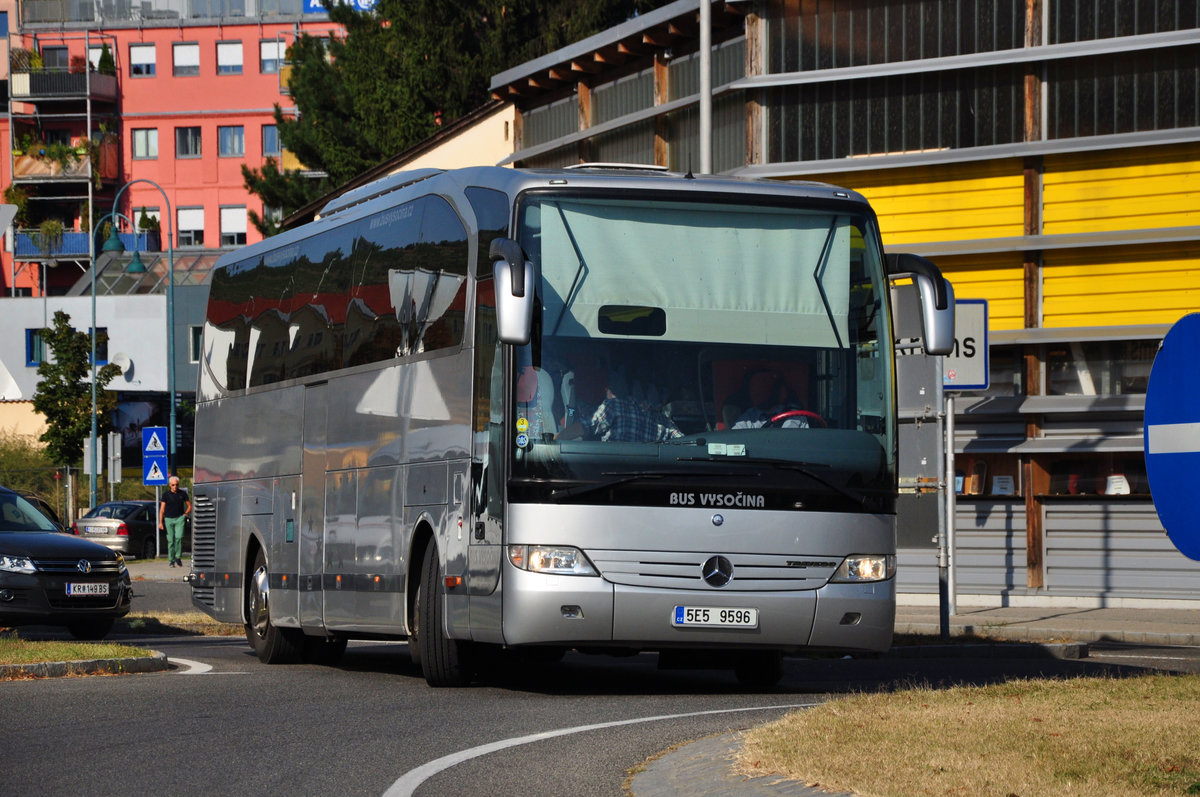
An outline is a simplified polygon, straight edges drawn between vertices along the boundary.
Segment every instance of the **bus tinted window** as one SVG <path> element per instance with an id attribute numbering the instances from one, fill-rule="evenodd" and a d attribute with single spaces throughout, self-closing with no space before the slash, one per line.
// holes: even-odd
<path id="1" fill-rule="evenodd" d="M 346 338 L 345 365 L 352 366 L 390 359 L 407 353 L 404 338 L 405 314 L 394 305 L 391 289 L 392 275 L 410 272 L 415 266 L 415 249 L 418 242 L 422 201 L 418 200 L 382 212 L 359 222 L 359 236 L 355 249 L 353 281 L 346 319 Z"/>
<path id="2" fill-rule="evenodd" d="M 477 276 L 491 275 L 491 261 L 489 255 L 489 248 L 492 240 L 507 235 L 510 215 L 508 199 L 504 193 L 491 189 L 476 187 L 467 187 L 464 192 L 476 216 L 478 232 Z"/>

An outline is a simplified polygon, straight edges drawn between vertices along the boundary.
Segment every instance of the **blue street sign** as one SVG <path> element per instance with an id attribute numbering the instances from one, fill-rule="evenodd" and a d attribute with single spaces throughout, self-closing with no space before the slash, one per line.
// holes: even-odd
<path id="1" fill-rule="evenodd" d="M 142 427 L 143 484 L 147 486 L 166 486 L 168 478 L 167 431 L 166 426 Z"/>
<path id="2" fill-rule="evenodd" d="M 1197 364 L 1197 354 L 1200 350 L 1200 313 L 1185 316 L 1170 329 L 1154 361 L 1147 389 L 1144 420 L 1144 451 L 1147 476 L 1157 513 L 1172 542 L 1181 553 L 1194 560 L 1200 560 L 1200 513 L 1198 503 L 1200 483 L 1200 368 Z"/>

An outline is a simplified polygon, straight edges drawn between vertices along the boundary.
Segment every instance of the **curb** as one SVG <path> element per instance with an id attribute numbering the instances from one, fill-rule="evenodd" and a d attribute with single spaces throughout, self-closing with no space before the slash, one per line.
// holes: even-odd
<path id="1" fill-rule="evenodd" d="M 1081 643 L 1096 642 L 1106 642 L 1161 646 L 1200 646 L 1200 634 L 1188 633 L 1108 629 L 1104 630 L 1090 630 L 1075 628 L 1034 628 L 1018 625 L 985 625 L 967 624 L 950 627 L 951 635 L 978 634 L 984 636 L 1028 643 L 1059 643 L 1065 640 Z M 910 622 L 898 621 L 895 626 L 895 634 L 911 634 L 938 637 L 940 633 L 940 625 L 936 623 Z"/>
<path id="2" fill-rule="evenodd" d="M 24 664 L 0 665 L 0 680 L 24 677 L 40 678 L 76 675 L 148 673 L 170 669 L 166 654 L 158 651 L 152 651 L 150 656 L 113 659 L 100 659 L 59 662 L 43 662 Z"/>
<path id="3" fill-rule="evenodd" d="M 950 644 L 930 644 L 893 646 L 885 656 L 902 659 L 964 657 L 981 657 L 1005 659 L 1026 658 L 1051 658 L 1063 660 L 1077 660 L 1089 657 L 1089 649 L 1087 643 L 1041 643 L 1012 641 Z"/>

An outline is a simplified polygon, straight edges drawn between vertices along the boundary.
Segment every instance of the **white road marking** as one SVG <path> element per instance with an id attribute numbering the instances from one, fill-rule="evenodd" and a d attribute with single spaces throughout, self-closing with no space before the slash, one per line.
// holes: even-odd
<path id="1" fill-rule="evenodd" d="M 807 703 L 737 708 L 635 718 L 553 730 L 493 742 L 447 755 L 429 762 L 406 773 L 384 793 L 384 797 L 410 797 L 421 784 L 438 773 L 471 759 L 509 748 L 558 737 L 596 730 L 627 725 L 718 714 L 800 708 L 810 708 L 820 703 Z"/>
<path id="2" fill-rule="evenodd" d="M 1148 454 L 1173 453 L 1193 453 L 1200 452 L 1200 423 L 1193 422 L 1189 423 L 1163 424 L 1147 426 L 1147 450 Z"/>
<path id="3" fill-rule="evenodd" d="M 192 675 L 207 674 L 213 669 L 212 666 L 201 662 L 180 658 L 168 657 L 168 662 L 178 666 L 183 666 L 188 668 L 175 673 L 182 675 Z"/>

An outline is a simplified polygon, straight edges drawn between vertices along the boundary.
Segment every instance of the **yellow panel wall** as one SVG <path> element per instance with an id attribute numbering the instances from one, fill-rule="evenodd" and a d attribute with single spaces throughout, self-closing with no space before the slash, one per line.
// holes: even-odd
<path id="1" fill-rule="evenodd" d="M 817 179 L 859 191 L 870 201 L 879 218 L 883 240 L 887 246 L 1017 236 L 1023 235 L 1024 181 L 1021 160 L 1010 159 L 990 162 L 821 175 Z"/>
<path id="2" fill-rule="evenodd" d="M 934 258 L 934 261 L 953 285 L 956 299 L 986 299 L 988 303 L 988 325 L 990 330 L 1020 329 L 1024 327 L 1023 265 L 1018 254 L 1000 254 Z"/>
<path id="3" fill-rule="evenodd" d="M 1043 233 L 1054 234 L 1130 230 L 1200 225 L 1200 142 L 1187 144 L 1127 150 L 1121 149 L 1047 157 L 1044 162 L 1043 195 Z"/>
<path id="4" fill-rule="evenodd" d="M 1043 323 L 1045 327 L 1073 327 L 1173 323 L 1187 313 L 1200 311 L 1200 243 L 1153 246 L 1101 248 L 1045 253 L 1043 275 Z"/>

